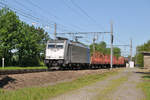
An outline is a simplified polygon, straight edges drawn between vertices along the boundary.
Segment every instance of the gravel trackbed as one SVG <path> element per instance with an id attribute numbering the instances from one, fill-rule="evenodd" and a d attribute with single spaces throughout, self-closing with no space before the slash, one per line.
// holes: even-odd
<path id="1" fill-rule="evenodd" d="M 28 87 L 43 86 L 54 85 L 58 83 L 66 82 L 74 80 L 85 75 L 100 73 L 108 72 L 111 70 L 105 69 L 101 69 L 97 70 L 78 70 L 74 71 L 76 70 L 66 71 L 59 71 L 47 72 L 31 73 L 22 74 L 6 75 L 0 75 L 0 88 L 10 90 L 20 89 L 21 88 Z M 114 70 L 116 70 L 115 68 Z"/>

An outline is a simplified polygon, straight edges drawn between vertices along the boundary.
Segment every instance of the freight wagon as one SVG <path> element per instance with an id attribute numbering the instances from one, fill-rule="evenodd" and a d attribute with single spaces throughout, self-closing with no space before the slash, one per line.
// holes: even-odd
<path id="1" fill-rule="evenodd" d="M 102 54 L 99 52 L 94 52 L 91 57 L 91 65 L 94 66 L 98 66 L 102 68 L 109 68 L 110 66 L 110 60 L 111 62 L 110 57 L 110 55 L 106 55 Z M 113 67 L 121 67 L 125 66 L 125 61 L 124 57 L 120 57 L 118 58 L 114 56 L 113 57 Z"/>

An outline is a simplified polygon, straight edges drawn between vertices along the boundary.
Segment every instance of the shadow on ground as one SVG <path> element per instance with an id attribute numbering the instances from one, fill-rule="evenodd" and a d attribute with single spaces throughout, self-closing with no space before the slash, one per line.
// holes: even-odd
<path id="1" fill-rule="evenodd" d="M 0 88 L 2 88 L 10 82 L 14 82 L 16 80 L 8 76 L 6 76 L 0 79 Z"/>
<path id="2" fill-rule="evenodd" d="M 134 73 L 145 74 L 149 74 L 150 76 L 150 72 L 136 72 Z"/>
<path id="3" fill-rule="evenodd" d="M 147 79 L 145 78 L 150 79 L 150 72 L 134 72 L 136 73 L 144 75 L 141 77 L 145 79 Z"/>

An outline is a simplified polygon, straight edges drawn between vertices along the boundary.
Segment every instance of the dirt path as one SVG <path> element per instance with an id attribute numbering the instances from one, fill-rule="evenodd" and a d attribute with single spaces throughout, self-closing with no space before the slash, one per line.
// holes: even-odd
<path id="1" fill-rule="evenodd" d="M 129 70 L 130 69 L 126 70 L 126 73 L 130 74 L 130 76 L 127 81 L 120 86 L 118 88 L 116 91 L 110 94 L 109 99 L 106 100 L 145 100 L 145 97 L 143 93 L 140 89 L 137 88 L 137 84 L 141 81 L 142 81 L 141 79 L 141 75 L 134 72 L 136 72 L 140 69 L 131 69 Z"/>
<path id="2" fill-rule="evenodd" d="M 139 69 L 126 69 L 123 71 L 119 72 L 119 74 L 111 76 L 104 80 L 83 88 L 67 93 L 61 95 L 51 99 L 49 100 L 143 100 L 144 96 L 142 92 L 138 89 L 136 88 L 136 84 L 141 81 L 139 74 L 133 73 Z"/>

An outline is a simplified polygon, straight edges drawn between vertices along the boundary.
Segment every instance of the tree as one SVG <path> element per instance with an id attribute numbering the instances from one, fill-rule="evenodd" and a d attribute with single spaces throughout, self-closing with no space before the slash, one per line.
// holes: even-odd
<path id="1" fill-rule="evenodd" d="M 140 67 L 143 67 L 144 63 L 144 59 L 142 58 L 144 58 L 143 54 L 139 53 L 141 54 L 137 54 L 137 56 L 136 54 L 137 60 L 136 64 Z"/>
<path id="2" fill-rule="evenodd" d="M 137 49 L 136 47 L 138 53 L 136 55 L 137 62 L 135 63 L 141 67 L 143 67 L 144 64 L 143 63 L 144 61 L 142 52 L 150 52 L 150 40 L 148 41 L 142 45 L 138 46 L 137 45 Z"/>
<path id="3" fill-rule="evenodd" d="M 115 55 L 117 58 L 121 56 L 121 52 L 120 48 L 114 47 L 113 50 L 114 57 Z"/>
<path id="4" fill-rule="evenodd" d="M 7 62 L 6 65 L 10 65 L 11 63 L 11 59 L 13 55 L 12 54 L 12 50 L 15 49 L 15 43 L 17 34 L 18 28 L 20 21 L 19 19 L 14 12 L 10 11 L 10 10 L 5 8 L 5 9 L 0 10 L 0 24 L 1 22 L 0 27 L 0 48 L 1 46 L 0 51 L 0 60 L 3 56 L 4 57 L 6 62 Z"/>
<path id="5" fill-rule="evenodd" d="M 107 46 L 105 42 L 103 41 L 101 41 L 101 42 L 97 44 L 97 43 L 94 44 L 95 48 L 95 51 L 99 52 L 103 54 L 109 54 L 110 56 L 110 50 L 111 52 L 110 48 L 107 48 Z M 121 52 L 120 48 L 115 47 L 114 49 L 113 47 L 113 52 L 114 56 L 118 57 L 121 56 Z M 91 53 L 92 55 L 93 52 L 93 44 L 90 45 Z"/>
<path id="6" fill-rule="evenodd" d="M 27 66 L 31 65 L 36 66 L 34 65 L 39 65 L 42 60 L 43 62 L 43 56 L 45 52 L 45 49 L 46 43 L 49 38 L 49 37 L 48 33 L 44 31 L 44 29 L 37 27 L 31 26 L 20 20 L 19 21 L 19 17 L 12 11 L 6 8 L 5 8 L 1 10 L 0 11 L 0 48 L 0 60 L 3 56 L 4 57 L 7 65 L 14 65 Z"/>
<path id="7" fill-rule="evenodd" d="M 43 29 L 41 28 L 35 28 L 34 26 L 30 26 L 24 23 L 21 24 L 23 24 L 21 30 L 20 30 L 22 34 L 20 34 L 20 40 L 18 42 L 17 51 L 18 49 L 19 63 L 21 65 L 28 66 L 28 65 L 32 66 L 33 65 L 38 65 L 40 64 L 40 60 L 44 60 L 39 58 L 41 58 L 41 54 L 44 53 L 47 40 L 49 39 L 48 33 L 45 33 Z"/>

